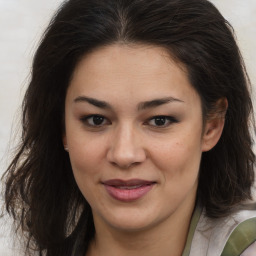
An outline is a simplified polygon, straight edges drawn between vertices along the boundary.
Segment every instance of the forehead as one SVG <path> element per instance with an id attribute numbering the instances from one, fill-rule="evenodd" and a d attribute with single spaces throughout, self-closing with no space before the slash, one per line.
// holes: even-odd
<path id="1" fill-rule="evenodd" d="M 96 98 L 100 97 L 123 100 L 130 97 L 134 100 L 138 99 L 143 96 L 144 100 L 150 100 L 152 97 L 157 98 L 168 96 L 185 99 L 198 100 L 198 95 L 190 83 L 184 66 L 174 60 L 166 49 L 160 47 L 149 45 L 127 45 L 116 44 L 104 47 L 96 50 L 85 56 L 79 63 L 75 69 L 71 83 L 68 90 L 68 94 L 72 94 L 73 98 L 85 94 Z"/>

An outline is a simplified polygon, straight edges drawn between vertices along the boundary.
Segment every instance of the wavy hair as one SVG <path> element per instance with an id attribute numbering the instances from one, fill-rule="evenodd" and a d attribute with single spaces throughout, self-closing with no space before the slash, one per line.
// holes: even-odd
<path id="1" fill-rule="evenodd" d="M 19 148 L 4 177 L 6 183 L 5 192 L 6 209 L 14 218 L 17 230 L 21 230 L 25 237 L 27 254 L 32 253 L 50 256 L 71 255 L 72 248 L 78 237 L 86 243 L 81 246 L 81 252 L 85 252 L 88 244 L 94 235 L 94 228 L 90 206 L 80 192 L 74 179 L 68 154 L 64 151 L 62 142 L 65 96 L 74 70 L 77 64 L 85 55 L 99 47 L 119 43 L 127 44 L 132 43 L 146 44 L 164 47 L 171 55 L 185 66 L 191 83 L 201 97 L 204 118 L 214 111 L 215 103 L 221 98 L 226 97 L 229 105 L 226 115 L 226 122 L 220 141 L 212 150 L 203 153 L 202 157 L 199 177 L 198 196 L 205 208 L 208 216 L 215 218 L 227 215 L 234 206 L 251 197 L 251 189 L 254 179 L 254 166 L 255 158 L 252 148 L 252 140 L 250 129 L 254 130 L 253 112 L 250 94 L 250 83 L 243 60 L 235 40 L 233 29 L 211 2 L 204 0 L 70 0 L 64 2 L 52 19 L 44 34 L 34 57 L 31 78 L 23 103 L 22 136 Z"/>

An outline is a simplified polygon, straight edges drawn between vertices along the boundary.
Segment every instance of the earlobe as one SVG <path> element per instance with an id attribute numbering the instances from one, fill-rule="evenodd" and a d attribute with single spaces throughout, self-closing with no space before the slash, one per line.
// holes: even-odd
<path id="1" fill-rule="evenodd" d="M 228 106 L 228 102 L 226 98 L 222 98 L 217 101 L 214 109 L 214 113 L 211 113 L 208 117 L 205 124 L 203 136 L 202 141 L 202 150 L 203 152 L 211 150 L 218 142 L 221 136 L 224 127 L 225 121 L 225 117 Z"/>
<path id="2" fill-rule="evenodd" d="M 224 126 L 225 121 L 224 118 L 218 119 L 211 120 L 211 121 L 206 123 L 205 127 L 205 131 L 203 136 L 202 145 L 202 150 L 203 152 L 211 150 L 217 143 L 219 140 L 221 136 Z"/>
<path id="3" fill-rule="evenodd" d="M 67 139 L 65 134 L 63 134 L 62 138 L 63 144 L 65 151 L 67 151 L 68 152 Z"/>

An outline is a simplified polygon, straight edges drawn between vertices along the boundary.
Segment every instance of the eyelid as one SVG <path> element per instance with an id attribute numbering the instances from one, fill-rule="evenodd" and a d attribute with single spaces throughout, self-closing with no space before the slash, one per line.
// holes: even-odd
<path id="1" fill-rule="evenodd" d="M 103 126 L 111 124 L 111 122 L 104 116 L 100 114 L 91 114 L 89 115 L 84 115 L 79 118 L 80 121 L 85 125 L 89 127 L 96 128 L 102 128 Z M 88 121 L 91 117 L 92 118 L 95 117 L 99 117 L 104 119 L 103 124 L 95 125 L 89 123 Z M 105 123 L 106 122 L 108 123 Z"/>
<path id="2" fill-rule="evenodd" d="M 173 124 L 173 123 L 177 123 L 179 122 L 176 118 L 172 116 L 161 115 L 157 115 L 152 117 L 151 116 L 148 120 L 147 118 L 146 124 L 152 127 L 157 128 L 165 128 Z M 158 118 L 165 118 L 168 122 L 167 124 L 161 125 L 153 125 L 149 124 L 149 122 L 155 119 L 157 119 Z"/>

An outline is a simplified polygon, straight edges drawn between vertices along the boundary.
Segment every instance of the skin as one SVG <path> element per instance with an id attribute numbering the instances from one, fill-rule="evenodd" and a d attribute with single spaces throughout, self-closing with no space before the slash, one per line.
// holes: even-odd
<path id="1" fill-rule="evenodd" d="M 136 255 L 155 255 L 170 256 L 181 255 L 184 247 L 191 217 L 195 205 L 199 168 L 202 152 L 209 150 L 216 144 L 221 134 L 224 123 L 224 118 L 215 117 L 203 124 L 201 101 L 199 95 L 191 85 L 188 79 L 185 68 L 173 61 L 165 49 L 156 46 L 116 44 L 98 49 L 83 58 L 76 68 L 66 96 L 65 111 L 65 133 L 63 137 L 64 146 L 68 148 L 73 171 L 78 186 L 84 196 L 91 206 L 93 214 L 96 232 L 95 240 L 91 244 L 87 255 L 121 255 L 125 256 Z M 124 202 L 117 200 L 110 196 L 102 182 L 112 179 L 141 179 L 155 182 L 153 188 L 145 195 L 137 200 L 129 202 Z M 171 116 L 170 120 L 165 118 L 162 126 L 156 122 L 155 116 Z M 96 125 L 91 115 L 100 115 L 104 117 L 100 125 Z M 161 104 L 144 104 L 156 99 L 166 99 L 168 96 L 169 100 Z M 88 98 L 106 102 L 108 107 L 97 106 Z"/>

